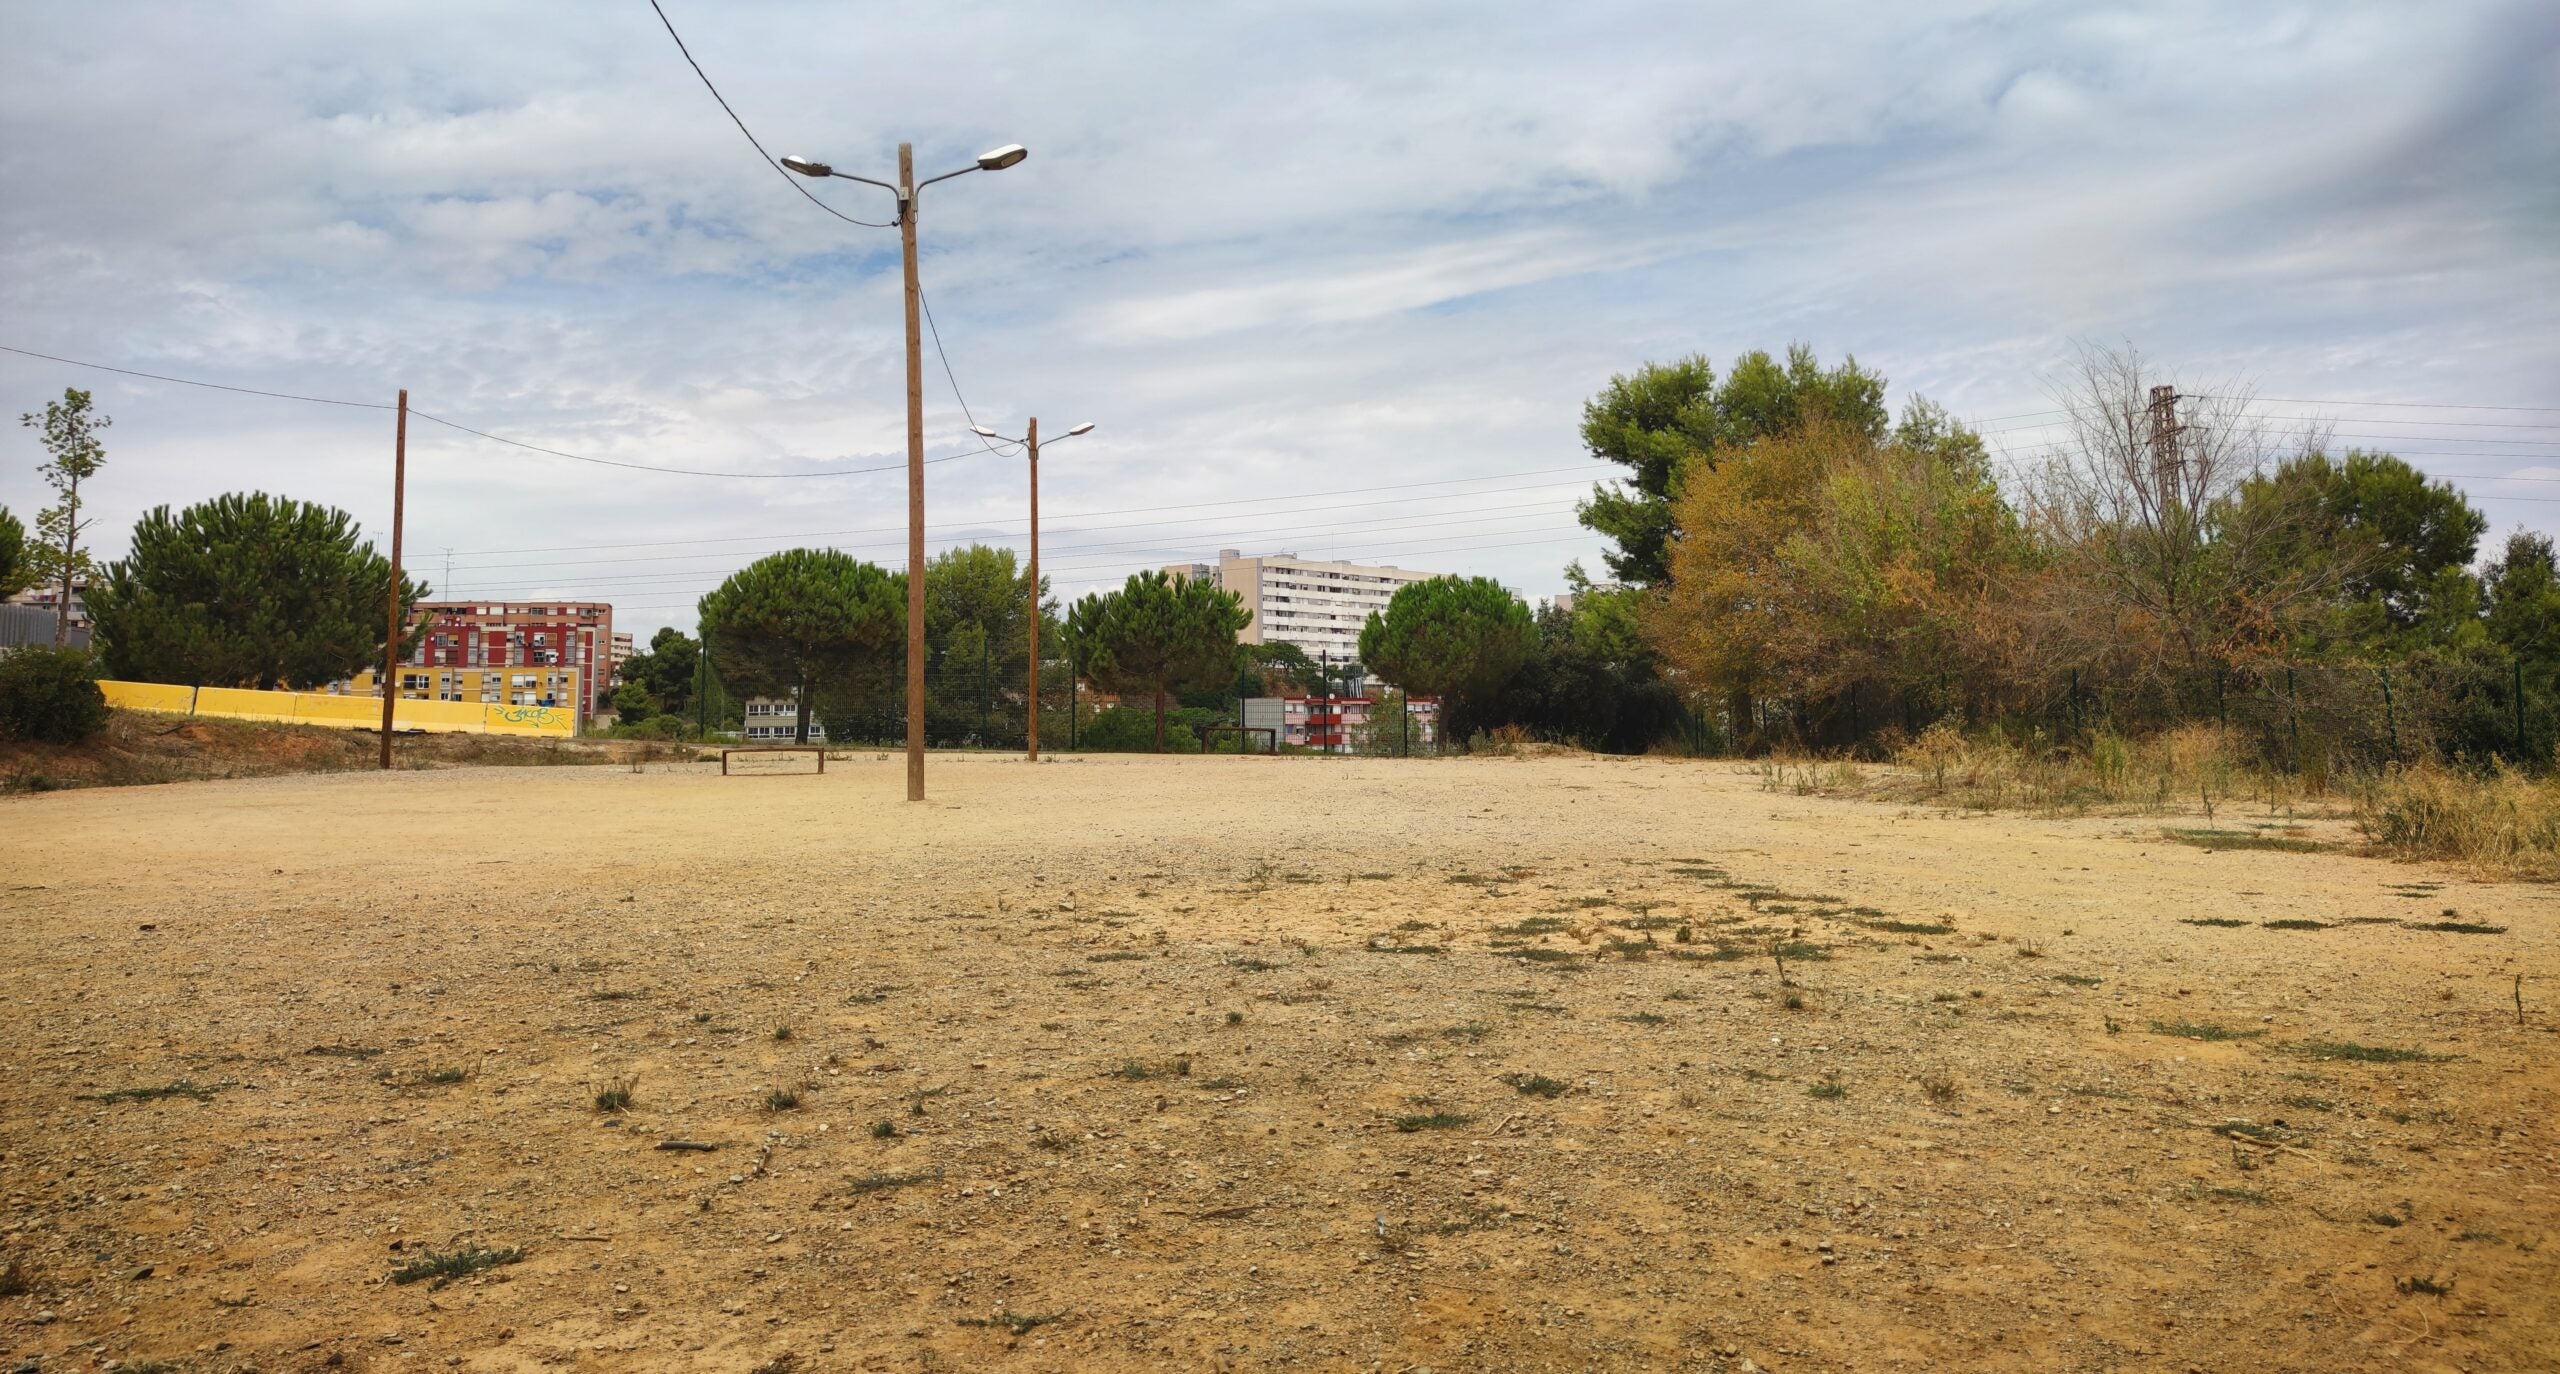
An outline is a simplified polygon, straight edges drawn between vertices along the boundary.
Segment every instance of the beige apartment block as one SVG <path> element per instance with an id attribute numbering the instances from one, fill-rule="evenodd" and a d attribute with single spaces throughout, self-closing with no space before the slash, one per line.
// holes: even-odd
<path id="1" fill-rule="evenodd" d="M 1357 659 L 1359 635 L 1370 613 L 1384 610 L 1398 588 L 1440 575 L 1394 567 L 1302 558 L 1292 552 L 1244 558 L 1237 550 L 1220 550 L 1217 563 L 1166 564 L 1164 571 L 1171 577 L 1215 579 L 1224 590 L 1237 594 L 1251 618 L 1238 637 L 1242 643 L 1287 642 L 1311 656 L 1339 661 Z"/>

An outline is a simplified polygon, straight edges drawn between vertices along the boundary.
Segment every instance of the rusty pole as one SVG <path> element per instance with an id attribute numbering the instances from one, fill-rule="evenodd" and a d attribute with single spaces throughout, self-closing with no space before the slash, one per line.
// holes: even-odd
<path id="1" fill-rule="evenodd" d="M 911 144 L 900 143 L 897 193 L 904 273 L 909 464 L 908 601 L 907 650 L 906 799 L 913 803 L 925 798 L 925 576 L 923 414 L 916 217 L 917 210 Z"/>
<path id="2" fill-rule="evenodd" d="M 384 771 L 393 768 L 392 738 L 398 687 L 399 646 L 403 630 L 402 599 L 402 547 L 405 489 L 405 441 L 408 401 L 406 389 L 399 390 L 395 436 L 395 477 L 391 537 L 389 588 L 387 595 L 387 637 L 383 675 L 380 684 L 383 705 L 380 735 L 380 763 Z"/>
<path id="3" fill-rule="evenodd" d="M 1029 693 L 1027 747 L 1027 761 L 1038 762 L 1038 728 L 1037 715 L 1040 703 L 1040 672 L 1039 649 L 1040 609 L 1038 464 L 1039 452 L 1037 418 L 1030 417 L 1026 439 L 1030 478 L 1029 593 L 1028 641 L 1029 645 Z"/>

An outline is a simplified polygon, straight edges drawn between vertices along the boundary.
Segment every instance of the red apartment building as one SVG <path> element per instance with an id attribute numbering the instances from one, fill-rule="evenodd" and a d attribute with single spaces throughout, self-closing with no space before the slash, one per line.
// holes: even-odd
<path id="1" fill-rule="evenodd" d="M 602 708 L 612 693 L 617 662 L 610 604 L 587 602 L 466 602 L 426 601 L 417 608 L 425 623 L 420 642 L 408 661 L 411 666 L 467 668 L 508 667 L 574 667 L 583 695 L 582 716 Z"/>

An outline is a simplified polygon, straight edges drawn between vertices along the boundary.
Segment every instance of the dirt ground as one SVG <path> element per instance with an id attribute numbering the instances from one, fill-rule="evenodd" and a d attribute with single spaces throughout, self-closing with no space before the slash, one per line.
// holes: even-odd
<path id="1" fill-rule="evenodd" d="M 2560 1365 L 2560 891 L 2348 856 L 2166 844 L 2160 820 L 1981 817 L 1765 792 L 1737 765 L 1661 760 L 935 759 L 930 804 L 903 803 L 898 760 L 863 753 L 820 776 L 724 778 L 697 768 L 480 769 L 266 778 L 0 800 L 2 1286 L 0 1369 L 830 1371 L 868 1369 L 2548 1370 Z M 441 1286 L 395 1273 L 500 1259 Z"/>

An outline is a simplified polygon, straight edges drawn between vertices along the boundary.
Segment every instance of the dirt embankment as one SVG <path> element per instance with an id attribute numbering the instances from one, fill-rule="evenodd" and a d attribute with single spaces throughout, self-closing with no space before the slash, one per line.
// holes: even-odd
<path id="1" fill-rule="evenodd" d="M 0 741 L 0 793 L 230 779 L 377 769 L 380 737 L 375 732 L 113 710 L 106 731 L 80 746 Z M 647 752 L 654 757 L 672 748 L 623 741 L 557 740 L 497 735 L 416 733 L 395 736 L 395 766 L 405 768 L 610 764 Z"/>
<path id="2" fill-rule="evenodd" d="M 934 760 L 929 804 L 903 803 L 899 761 L 861 754 L 819 776 L 724 779 L 697 771 L 471 769 L 92 791 L 0 801 L 14 855 L 0 903 L 0 1166 L 5 1252 L 27 1291 L 0 1298 L 0 1365 L 162 1361 L 184 1370 L 1466 1369 L 2541 1370 L 2560 1365 L 2560 892 L 2342 855 L 2162 843 L 2159 820 L 1964 816 L 1766 792 L 1733 766 L 1642 761 Z"/>

